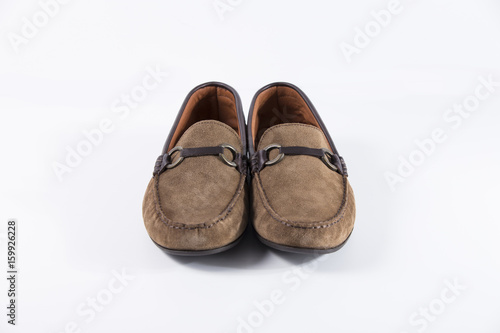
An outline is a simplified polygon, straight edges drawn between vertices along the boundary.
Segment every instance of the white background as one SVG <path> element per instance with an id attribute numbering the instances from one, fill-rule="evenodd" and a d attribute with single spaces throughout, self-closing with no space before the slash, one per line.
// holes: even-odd
<path id="1" fill-rule="evenodd" d="M 15 217 L 19 222 L 19 269 L 18 326 L 6 324 L 7 281 L 2 277 L 0 285 L 0 332 L 64 332 L 67 324 L 75 321 L 79 332 L 237 332 L 239 319 L 252 324 L 240 332 L 320 332 L 385 333 L 418 332 L 424 325 L 409 322 L 420 309 L 432 306 L 441 313 L 426 322 L 425 332 L 500 333 L 499 153 L 500 87 L 455 129 L 443 117 L 447 110 L 475 93 L 480 76 L 500 81 L 500 3 L 496 0 L 401 0 L 401 11 L 348 62 L 340 47 L 342 42 L 352 44 L 357 30 L 374 20 L 370 13 L 387 8 L 389 1 L 296 1 L 232 0 L 232 9 L 219 16 L 211 0 L 173 1 L 73 0 L 61 6 L 56 14 L 16 51 L 8 37 L 22 32 L 24 16 L 29 20 L 42 9 L 37 1 L 0 1 L 0 150 L 2 155 L 0 176 L 1 266 L 4 272 L 6 220 Z M 343 250 L 314 261 L 307 257 L 271 251 L 260 244 L 249 232 L 241 245 L 226 253 L 204 258 L 178 258 L 165 255 L 150 240 L 143 225 L 141 209 L 143 195 L 155 162 L 183 99 L 194 85 L 213 80 L 228 83 L 240 92 L 246 112 L 255 91 L 272 81 L 289 81 L 303 89 L 317 107 L 347 164 L 357 201 L 357 219 L 353 235 Z M 65 163 L 68 146 L 73 149 L 86 138 L 82 132 L 93 130 L 105 117 L 111 120 L 115 129 L 60 181 L 52 169 L 55 162 Z M 384 175 L 397 172 L 400 157 L 408 158 L 418 147 L 414 141 L 429 138 L 434 129 L 442 128 L 448 136 L 393 192 Z M 112 111 L 113 102 L 139 85 L 149 69 L 157 67 L 169 75 L 125 118 Z M 135 278 L 91 319 L 76 312 L 91 298 L 109 296 L 108 283 L 114 282 L 113 271 L 123 271 Z M 466 286 L 448 305 L 439 300 L 443 294 L 451 296 L 446 281 Z M 282 302 L 262 312 L 255 303 L 267 304 L 271 294 L 282 291 Z"/>

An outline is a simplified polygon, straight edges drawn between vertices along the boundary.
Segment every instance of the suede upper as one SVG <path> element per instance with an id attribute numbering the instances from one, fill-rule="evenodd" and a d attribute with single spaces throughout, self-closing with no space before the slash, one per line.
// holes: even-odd
<path id="1" fill-rule="evenodd" d="M 285 156 L 283 161 L 275 165 L 265 168 L 260 172 L 259 176 L 262 187 L 270 204 L 272 204 L 274 211 L 283 219 L 295 224 L 303 222 L 309 223 L 328 220 L 332 219 L 340 207 L 344 194 L 341 175 L 329 169 L 320 159 L 309 156 Z M 263 149 L 269 145 L 277 143 L 283 146 L 306 146 L 312 148 L 320 148 L 327 147 L 327 140 L 318 128 L 310 125 L 290 123 L 274 126 L 266 131 L 259 142 L 258 149 Z"/>
<path id="2" fill-rule="evenodd" d="M 186 224 L 192 226 L 208 222 L 223 212 L 229 204 L 231 199 L 238 190 L 241 174 L 234 168 L 227 165 L 217 156 L 201 156 L 194 158 L 187 158 L 178 166 L 163 173 L 159 177 L 158 185 L 161 202 L 161 208 L 165 215 L 174 224 Z M 193 148 L 207 146 L 217 146 L 221 144 L 230 144 L 241 152 L 241 140 L 233 129 L 221 122 L 213 120 L 206 120 L 195 123 L 184 133 L 176 145 L 186 148 Z"/>
<path id="3" fill-rule="evenodd" d="M 286 251 L 304 253 L 315 251 L 322 253 L 334 252 L 344 244 L 353 230 L 355 218 L 355 201 L 353 192 L 348 180 L 347 168 L 343 158 L 339 154 L 325 125 L 309 98 L 297 87 L 287 82 L 277 82 L 266 85 L 255 94 L 250 107 L 247 132 L 252 171 L 252 198 L 253 225 L 260 239 L 269 246 Z"/>
<path id="4" fill-rule="evenodd" d="M 176 167 L 153 177 L 148 185 L 143 205 L 143 214 L 146 228 L 152 239 L 158 244 L 168 249 L 189 250 L 208 250 L 224 246 L 237 239 L 244 231 L 247 221 L 247 211 L 246 176 L 240 173 L 233 167 L 226 164 L 217 156 L 200 156 L 193 158 L 186 158 Z M 217 146 L 221 144 L 231 144 L 238 152 L 242 151 L 241 139 L 231 127 L 219 121 L 213 120 L 206 120 L 197 122 L 189 127 L 180 138 L 176 145 L 186 148 L 193 148 L 207 146 Z"/>
<path id="5" fill-rule="evenodd" d="M 328 168 L 322 160 L 311 156 L 285 156 L 282 161 L 274 165 L 265 167 L 261 172 L 253 174 L 253 197 L 254 225 L 257 232 L 264 238 L 275 243 L 296 247 L 326 249 L 338 246 L 346 240 L 353 228 L 355 216 L 355 208 L 353 192 L 346 177 Z M 289 146 L 304 146 L 312 148 L 328 148 L 328 143 L 326 137 L 320 129 L 311 125 L 290 123 L 272 126 L 262 136 L 258 145 L 258 151 L 272 144 L 278 144 L 284 147 Z"/>

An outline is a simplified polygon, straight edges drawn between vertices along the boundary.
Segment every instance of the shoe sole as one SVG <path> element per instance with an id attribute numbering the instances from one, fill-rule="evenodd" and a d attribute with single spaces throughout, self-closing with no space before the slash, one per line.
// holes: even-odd
<path id="1" fill-rule="evenodd" d="M 337 246 L 332 248 L 322 249 L 309 248 L 295 247 L 278 244 L 270 241 L 266 239 L 261 236 L 256 232 L 255 233 L 260 242 L 261 242 L 267 246 L 275 249 L 280 251 L 292 253 L 303 254 L 326 254 L 335 252 L 341 249 L 346 243 L 349 239 L 352 233 L 352 231 L 344 242 Z"/>
<path id="2" fill-rule="evenodd" d="M 243 238 L 243 233 L 238 239 L 227 245 L 218 248 L 206 250 L 184 250 L 170 249 L 162 246 L 157 243 L 152 239 L 151 239 L 155 245 L 166 253 L 170 255 L 183 256 L 204 256 L 211 255 L 223 252 L 228 250 L 236 246 Z"/>

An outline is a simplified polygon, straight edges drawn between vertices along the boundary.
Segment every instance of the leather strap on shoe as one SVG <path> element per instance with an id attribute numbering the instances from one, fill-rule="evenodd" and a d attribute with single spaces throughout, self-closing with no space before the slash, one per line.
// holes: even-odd
<path id="1" fill-rule="evenodd" d="M 290 147 L 281 147 L 279 148 L 279 152 L 284 154 L 287 155 L 296 155 L 294 156 L 303 155 L 312 156 L 320 158 L 324 156 L 325 152 L 325 150 L 321 149 L 304 147 L 298 146 L 292 146 Z"/>
<path id="2" fill-rule="evenodd" d="M 283 147 L 277 144 L 273 144 L 259 151 L 255 152 L 251 158 L 251 165 L 252 173 L 259 172 L 267 166 L 270 166 L 281 162 L 286 155 L 293 156 L 297 156 L 301 155 L 319 158 L 331 169 L 343 175 L 348 176 L 346 165 L 342 157 L 339 156 L 326 149 L 310 148 L 309 147 L 295 146 Z M 270 160 L 270 152 L 273 150 L 278 150 L 278 155 L 274 158 Z"/>
<path id="3" fill-rule="evenodd" d="M 242 174 L 247 174 L 247 157 L 236 151 L 236 149 L 232 146 L 227 144 L 223 144 L 218 146 L 208 147 L 184 148 L 179 146 L 175 147 L 167 153 L 159 156 L 156 161 L 153 175 L 157 175 L 169 169 L 177 167 L 185 158 L 189 158 L 203 156 L 219 156 L 223 162 L 229 166 L 234 167 Z M 229 160 L 224 153 L 226 149 L 230 151 L 232 155 L 232 160 Z M 173 161 L 173 154 L 179 152 L 178 156 Z"/>

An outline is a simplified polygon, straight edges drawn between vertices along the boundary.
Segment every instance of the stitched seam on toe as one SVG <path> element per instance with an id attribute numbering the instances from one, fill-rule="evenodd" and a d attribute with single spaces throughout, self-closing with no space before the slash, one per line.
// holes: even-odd
<path id="1" fill-rule="evenodd" d="M 227 218 L 236 204 L 239 197 L 244 190 L 245 180 L 246 176 L 242 175 L 241 174 L 238 189 L 228 205 L 224 211 L 218 216 L 214 220 L 196 224 L 190 225 L 174 222 L 168 219 L 161 208 L 161 204 L 159 192 L 159 177 L 157 174 L 155 181 L 155 189 L 154 194 L 156 212 L 161 221 L 168 227 L 176 229 L 188 230 L 203 229 L 207 229 L 212 227 Z"/>
<path id="2" fill-rule="evenodd" d="M 260 175 L 256 174 L 255 177 L 258 183 L 258 190 L 260 198 L 266 210 L 273 219 L 287 226 L 296 228 L 307 229 L 318 229 L 330 227 L 342 221 L 345 215 L 347 204 L 348 199 L 347 194 L 347 179 L 344 175 L 343 180 L 343 187 L 344 189 L 342 202 L 338 210 L 335 215 L 331 218 L 323 221 L 314 221 L 310 222 L 300 221 L 292 221 L 284 218 L 279 215 L 272 207 L 263 187 L 260 177 Z M 321 224 L 319 225 L 313 225 L 315 224 Z"/>

